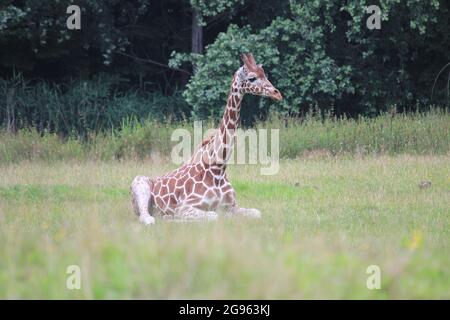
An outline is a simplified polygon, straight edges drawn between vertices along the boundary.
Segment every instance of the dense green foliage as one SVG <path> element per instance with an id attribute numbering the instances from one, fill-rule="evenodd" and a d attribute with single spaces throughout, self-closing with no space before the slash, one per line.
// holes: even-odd
<path id="1" fill-rule="evenodd" d="M 264 65 L 272 82 L 279 88 L 285 98 L 282 104 L 255 97 L 246 98 L 243 114 L 244 124 L 255 119 L 265 119 L 272 111 L 291 116 L 302 115 L 313 107 L 338 114 L 373 116 L 394 106 L 399 110 L 419 110 L 431 104 L 443 106 L 448 105 L 450 97 L 448 69 L 441 69 L 448 63 L 450 49 L 449 4 L 444 0 L 418 1 L 375 1 L 382 13 L 381 30 L 371 30 L 366 27 L 368 1 L 306 0 L 259 1 L 255 0 L 172 0 L 106 1 L 81 0 L 75 3 L 81 7 L 81 30 L 68 30 L 66 26 L 66 8 L 74 1 L 32 0 L 1 0 L 0 8 L 0 127 L 12 122 L 16 128 L 35 126 L 39 131 L 48 130 L 66 135 L 73 132 L 83 135 L 96 131 L 117 127 L 126 117 L 169 119 L 217 117 L 221 115 L 232 74 L 240 66 L 239 53 L 249 51 Z M 193 10 L 200 15 L 204 54 L 191 54 Z"/>
<path id="2" fill-rule="evenodd" d="M 277 116 L 270 116 L 268 120 L 254 124 L 257 128 L 272 129 L 279 129 L 280 157 L 285 158 L 307 157 L 311 154 L 329 157 L 378 155 L 389 154 L 426 154 L 447 155 L 450 149 L 450 115 L 447 111 L 433 110 L 426 113 L 401 114 L 387 113 L 375 118 L 361 117 L 356 119 L 336 118 L 326 114 L 310 112 L 301 121 L 296 119 L 284 119 Z M 173 147 L 178 141 L 169 142 L 175 129 L 184 128 L 193 134 L 193 124 L 187 121 L 163 124 L 152 120 L 148 120 L 143 123 L 129 120 L 110 132 L 93 134 L 86 140 L 73 135 L 63 140 L 54 133 L 39 134 L 36 130 L 20 129 L 15 135 L 0 131 L 0 165 L 23 160 L 42 160 L 46 161 L 80 159 L 110 160 L 139 159 L 167 159 L 171 154 Z M 213 122 L 203 124 L 204 134 L 208 128 L 213 128 Z"/>
<path id="3" fill-rule="evenodd" d="M 281 105 L 272 103 L 272 107 L 285 113 L 296 114 L 307 111 L 313 104 L 323 109 L 332 109 L 339 114 L 345 112 L 372 115 L 393 105 L 403 109 L 412 109 L 430 102 L 430 94 L 435 77 L 448 60 L 450 48 L 448 18 L 450 14 L 448 5 L 437 0 L 424 2 L 412 1 L 381 1 L 382 19 L 381 30 L 371 30 L 366 27 L 366 20 L 369 15 L 364 11 L 367 1 L 351 1 L 344 5 L 335 0 L 317 1 L 291 1 L 286 14 L 275 18 L 269 26 L 258 30 L 250 26 L 240 27 L 232 25 L 209 46 L 205 55 L 193 57 L 198 67 L 198 72 L 191 80 L 185 93 L 186 100 L 193 106 L 195 114 L 201 117 L 220 114 L 222 103 L 229 88 L 230 75 L 241 63 L 235 58 L 243 51 L 250 51 L 266 66 L 271 78 L 286 98 Z M 184 56 L 176 56 L 173 61 L 176 65 L 183 61 Z M 263 107 L 272 102 L 263 99 L 258 106 Z"/>

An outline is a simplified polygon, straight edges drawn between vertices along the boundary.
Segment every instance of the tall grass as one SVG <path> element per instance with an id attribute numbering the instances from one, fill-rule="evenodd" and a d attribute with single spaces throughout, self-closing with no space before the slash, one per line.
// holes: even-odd
<path id="1" fill-rule="evenodd" d="M 447 154 L 450 150 L 450 113 L 446 110 L 432 108 L 426 113 L 385 113 L 373 118 L 361 116 L 355 119 L 343 117 L 338 118 L 327 115 L 309 113 L 302 120 L 273 118 L 267 122 L 259 124 L 258 127 L 275 128 L 280 128 L 280 156 L 286 158 L 292 158 L 307 152 L 317 150 L 324 150 L 334 154 L 351 153 L 366 154 L 370 153 L 381 154 Z"/>
<path id="2" fill-rule="evenodd" d="M 175 92 L 171 95 L 164 95 L 159 91 L 149 92 L 142 90 L 123 89 L 125 80 L 117 76 L 105 75 L 100 74 L 92 79 L 86 80 L 79 79 L 60 84 L 53 84 L 42 81 L 31 81 L 24 79 L 21 74 L 17 74 L 11 79 L 0 79 L 0 97 L 6 97 L 0 99 L 0 126 L 5 126 L 8 121 L 13 123 L 13 127 L 19 129 L 32 127 L 41 133 L 47 131 L 55 132 L 65 136 L 73 134 L 85 137 L 91 132 L 98 132 L 111 129 L 120 126 L 123 119 L 133 116 L 144 118 L 150 117 L 161 121 L 165 119 L 177 120 L 182 119 L 190 114 L 190 108 L 181 96 L 181 92 Z"/>
<path id="3" fill-rule="evenodd" d="M 428 113 L 394 114 L 383 114 L 375 118 L 364 118 L 352 119 L 323 116 L 311 113 L 301 119 L 284 119 L 273 115 L 268 121 L 256 123 L 255 128 L 280 129 L 280 157 L 285 158 L 293 158 L 317 151 L 330 155 L 353 154 L 361 155 L 370 154 L 448 154 L 450 150 L 450 114 L 448 110 L 432 109 Z M 170 140 L 174 129 L 184 128 L 192 133 L 194 124 L 190 121 L 168 122 L 127 120 L 117 127 L 106 132 L 92 133 L 85 140 L 74 135 L 62 139 L 54 133 L 40 133 L 34 129 L 22 129 L 13 135 L 0 130 L 0 163 L 5 163 L 24 160 L 96 159 L 100 160 L 123 159 L 144 159 L 156 154 L 162 156 L 169 156 L 173 146 L 179 142 Z M 210 122 L 203 125 L 204 130 L 215 126 Z"/>

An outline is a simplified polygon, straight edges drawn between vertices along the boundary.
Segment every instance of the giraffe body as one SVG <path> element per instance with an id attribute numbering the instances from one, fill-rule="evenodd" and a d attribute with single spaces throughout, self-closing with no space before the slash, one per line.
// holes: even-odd
<path id="1" fill-rule="evenodd" d="M 226 164 L 230 157 L 234 141 L 234 135 L 239 121 L 240 107 L 243 95 L 247 93 L 272 97 L 277 100 L 281 100 L 281 95 L 266 78 L 264 71 L 260 65 L 256 65 L 253 56 L 251 54 L 241 56 L 245 64 L 234 75 L 224 114 L 219 128 L 196 149 L 191 159 L 179 168 L 160 177 L 152 178 L 141 176 L 135 177 L 131 185 L 132 202 L 135 212 L 143 224 L 152 224 L 156 221 L 153 216 L 159 214 L 165 218 L 181 220 L 189 220 L 196 219 L 213 220 L 218 217 L 217 212 L 222 212 L 228 215 L 241 215 L 255 217 L 260 217 L 261 213 L 256 209 L 247 209 L 238 207 L 236 203 L 236 194 L 226 176 Z"/>
<path id="2" fill-rule="evenodd" d="M 236 209 L 235 192 L 224 173 L 219 167 L 211 166 L 207 169 L 204 163 L 187 163 L 181 167 L 163 176 L 152 179 L 147 177 L 140 176 L 136 177 L 132 184 L 132 188 L 142 198 L 149 198 L 145 201 L 149 212 L 176 219 L 196 219 L 200 218 L 213 220 L 217 218 L 216 210 L 226 213 L 232 213 Z M 134 207 L 137 214 L 141 215 L 139 204 L 134 200 Z M 144 216 L 146 211 L 144 206 L 143 210 Z"/>

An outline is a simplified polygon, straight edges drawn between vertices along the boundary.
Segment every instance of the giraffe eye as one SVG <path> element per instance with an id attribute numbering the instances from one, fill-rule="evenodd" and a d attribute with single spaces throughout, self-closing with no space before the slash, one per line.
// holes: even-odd
<path id="1" fill-rule="evenodd" d="M 248 79 L 250 82 L 254 82 L 256 79 L 256 77 L 252 77 Z"/>

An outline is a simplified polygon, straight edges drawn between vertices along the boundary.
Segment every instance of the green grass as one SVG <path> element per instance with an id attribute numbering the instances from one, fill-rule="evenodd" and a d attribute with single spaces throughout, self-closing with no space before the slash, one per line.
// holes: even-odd
<path id="1" fill-rule="evenodd" d="M 280 157 L 293 159 L 299 156 L 303 157 L 312 154 L 315 158 L 319 153 L 326 157 L 338 155 L 390 155 L 401 154 L 424 155 L 428 154 L 447 155 L 450 149 L 450 115 L 447 110 L 431 109 L 428 113 L 384 114 L 374 118 L 361 118 L 355 119 L 337 118 L 310 113 L 305 118 L 285 120 L 275 116 L 264 122 L 255 123 L 255 127 L 261 129 L 279 129 Z M 77 159 L 82 160 L 123 160 L 148 159 L 161 156 L 170 156 L 173 146 L 180 141 L 171 142 L 171 136 L 175 129 L 185 129 L 193 133 L 193 123 L 188 121 L 172 123 L 162 123 L 152 120 L 141 122 L 125 121 L 120 128 L 107 132 L 92 134 L 86 139 L 71 137 L 63 139 L 52 133 L 39 133 L 33 129 L 24 129 L 13 135 L 0 131 L 0 164 L 28 160 L 43 160 L 48 161 Z M 215 126 L 210 120 L 203 124 L 204 133 Z"/>
<path id="2" fill-rule="evenodd" d="M 319 155 L 281 161 L 279 174 L 272 176 L 260 176 L 258 166 L 230 166 L 229 176 L 237 191 L 239 203 L 245 207 L 256 207 L 262 211 L 263 219 L 223 218 L 209 223 L 175 223 L 159 220 L 151 227 L 142 226 L 132 212 L 128 194 L 130 180 L 137 174 L 160 175 L 173 167 L 162 161 L 74 161 L 36 162 L 24 161 L 0 165 L 0 298 L 98 299 L 119 298 L 362 298 L 387 299 L 418 298 L 450 298 L 449 245 L 450 215 L 450 156 L 405 156 L 323 157 Z M 66 268 L 73 264 L 81 266 L 82 290 L 66 290 Z M 368 290 L 366 269 L 370 264 L 381 267 L 381 290 Z M 431 188 L 419 189 L 418 183 L 424 180 L 432 181 Z"/>

